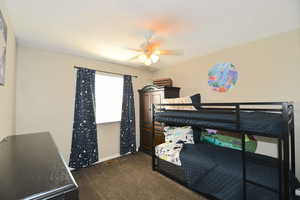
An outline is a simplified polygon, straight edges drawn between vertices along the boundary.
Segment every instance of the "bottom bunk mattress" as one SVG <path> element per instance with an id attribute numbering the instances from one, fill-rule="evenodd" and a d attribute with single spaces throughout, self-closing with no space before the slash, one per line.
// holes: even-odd
<path id="1" fill-rule="evenodd" d="M 227 200 L 238 200 L 243 199 L 242 160 L 241 152 L 236 150 L 204 144 L 191 145 L 187 144 L 181 149 L 180 158 L 185 174 L 188 187 L 201 193 L 212 195 L 218 199 Z M 266 156 L 251 153 L 247 153 L 247 164 L 246 162 L 247 179 L 268 187 L 274 190 L 278 190 L 278 169 L 276 166 L 276 159 Z M 247 184 L 247 199 L 268 200 L 278 199 L 277 193 L 251 184 Z"/>
<path id="2" fill-rule="evenodd" d="M 243 187 L 242 160 L 241 151 L 222 147 L 215 146 L 208 144 L 177 144 L 163 143 L 155 147 L 155 153 L 157 157 L 156 161 L 156 169 L 166 175 L 185 185 L 191 189 L 214 199 L 223 200 L 238 200 L 243 199 Z M 257 183 L 261 185 L 267 186 L 270 190 L 248 183 L 247 184 L 247 199 L 266 200 L 273 200 L 278 199 L 278 193 L 273 191 L 278 191 L 278 167 L 277 169 L 278 159 L 249 152 L 245 154 L 247 159 L 246 164 L 247 180 Z M 297 178 L 291 176 L 291 185 L 300 183 L 295 179 Z"/>
<path id="3" fill-rule="evenodd" d="M 157 157 L 155 159 L 156 166 L 155 164 L 155 170 L 176 181 L 186 186 L 187 186 L 186 182 L 184 169 L 180 166 L 174 164 L 170 162 L 164 160 Z"/>

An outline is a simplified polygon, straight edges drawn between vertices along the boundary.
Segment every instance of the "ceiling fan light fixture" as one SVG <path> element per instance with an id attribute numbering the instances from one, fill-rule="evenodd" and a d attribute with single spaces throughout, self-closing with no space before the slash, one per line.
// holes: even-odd
<path id="1" fill-rule="evenodd" d="M 155 54 L 152 54 L 150 57 L 152 62 L 154 63 L 158 62 L 159 58 L 159 56 Z"/>
<path id="2" fill-rule="evenodd" d="M 150 66 L 152 64 L 152 60 L 149 58 L 147 58 L 144 63 L 145 65 Z"/>
<path id="3" fill-rule="evenodd" d="M 178 51 L 174 50 L 168 50 L 160 49 L 160 48 L 162 41 L 161 39 L 157 39 L 153 38 L 153 32 L 152 32 L 147 36 L 145 37 L 146 41 L 142 43 L 138 49 L 134 48 L 130 48 L 128 49 L 137 53 L 137 55 L 136 55 L 130 59 L 129 58 L 130 61 L 137 60 L 145 65 L 150 66 L 150 65 L 158 62 L 160 58 L 160 56 L 169 55 L 179 55 L 183 54 Z"/>
<path id="4" fill-rule="evenodd" d="M 141 54 L 138 58 L 140 62 L 145 63 L 146 59 L 147 61 L 147 56 L 145 54 Z"/>

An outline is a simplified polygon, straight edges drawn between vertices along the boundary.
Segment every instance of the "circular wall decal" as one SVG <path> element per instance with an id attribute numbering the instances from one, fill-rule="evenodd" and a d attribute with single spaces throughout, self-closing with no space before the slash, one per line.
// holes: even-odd
<path id="1" fill-rule="evenodd" d="M 208 84 L 214 91 L 221 92 L 226 92 L 236 84 L 238 77 L 238 73 L 236 70 L 234 65 L 230 63 L 224 62 L 225 63 L 221 63 L 214 66 L 209 70 L 208 77 Z"/>

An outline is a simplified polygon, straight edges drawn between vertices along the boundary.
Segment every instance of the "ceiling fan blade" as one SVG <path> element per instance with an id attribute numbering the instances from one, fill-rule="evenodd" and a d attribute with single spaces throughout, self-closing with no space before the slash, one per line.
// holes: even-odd
<path id="1" fill-rule="evenodd" d="M 143 52 L 145 50 L 141 49 L 131 48 L 127 48 L 128 50 L 138 52 Z"/>
<path id="2" fill-rule="evenodd" d="M 183 55 L 184 51 L 183 53 L 183 50 L 156 50 L 155 53 L 159 55 Z"/>
<path id="3" fill-rule="evenodd" d="M 145 37 L 146 41 L 150 41 L 153 37 L 155 33 L 153 30 L 148 30 L 145 35 Z"/>
<path id="4" fill-rule="evenodd" d="M 133 61 L 138 59 L 140 55 L 136 55 L 136 56 L 129 58 L 128 61 Z"/>

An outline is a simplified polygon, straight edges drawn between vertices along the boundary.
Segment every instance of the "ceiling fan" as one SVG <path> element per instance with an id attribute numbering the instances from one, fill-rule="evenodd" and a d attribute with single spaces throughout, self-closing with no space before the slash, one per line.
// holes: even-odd
<path id="1" fill-rule="evenodd" d="M 158 39 L 154 39 L 154 33 L 153 31 L 149 31 L 147 35 L 145 37 L 146 41 L 145 42 L 141 44 L 140 48 L 136 49 L 134 48 L 130 48 L 128 49 L 137 53 L 137 55 L 129 59 L 132 60 L 138 60 L 144 64 L 148 66 L 159 61 L 159 56 L 164 55 L 182 55 L 184 51 L 180 50 L 166 50 L 160 49 L 162 42 L 162 40 Z"/>

